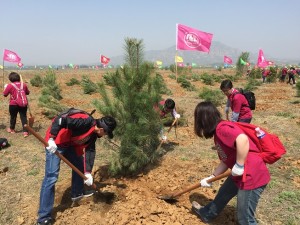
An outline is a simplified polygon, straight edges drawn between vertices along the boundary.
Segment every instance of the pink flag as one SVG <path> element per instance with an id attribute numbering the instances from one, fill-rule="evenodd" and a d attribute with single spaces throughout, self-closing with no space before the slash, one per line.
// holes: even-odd
<path id="1" fill-rule="evenodd" d="M 4 51 L 3 60 L 6 61 L 10 62 L 14 62 L 18 63 L 21 62 L 21 59 L 16 53 L 6 49 Z"/>
<path id="2" fill-rule="evenodd" d="M 231 64 L 232 64 L 232 59 L 230 57 L 224 56 L 224 63 Z"/>
<path id="3" fill-rule="evenodd" d="M 269 64 L 267 60 L 265 59 L 263 51 L 260 49 L 258 55 L 257 66 L 261 68 L 267 67 Z"/>
<path id="4" fill-rule="evenodd" d="M 102 55 L 101 54 L 100 59 L 101 63 L 105 65 L 109 63 L 110 59 L 111 58 L 106 57 Z"/>
<path id="5" fill-rule="evenodd" d="M 212 40 L 213 34 L 208 33 L 197 30 L 196 29 L 185 26 L 186 25 L 177 24 L 177 35 L 176 50 L 187 50 L 209 52 Z"/>

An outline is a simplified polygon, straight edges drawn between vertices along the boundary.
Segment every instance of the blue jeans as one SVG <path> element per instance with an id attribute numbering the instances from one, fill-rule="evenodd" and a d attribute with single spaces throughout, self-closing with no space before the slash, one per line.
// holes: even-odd
<path id="1" fill-rule="evenodd" d="M 51 212 L 53 208 L 55 196 L 55 184 L 58 179 L 60 168 L 60 163 L 61 159 L 55 154 L 50 154 L 45 148 L 46 152 L 45 175 L 42 184 L 40 192 L 40 203 L 38 213 L 38 222 L 42 222 L 46 220 L 51 219 Z M 64 155 L 63 156 L 67 159 L 76 167 L 83 172 L 83 156 L 77 156 L 75 150 L 71 147 L 64 149 L 60 148 L 56 151 Z M 84 181 L 76 172 L 72 171 L 72 185 L 71 192 L 74 197 L 79 195 L 83 193 L 84 185 Z"/>
<path id="2" fill-rule="evenodd" d="M 264 189 L 265 189 L 266 185 L 252 190 L 240 190 L 236 185 L 230 176 L 226 180 L 219 190 L 214 200 L 199 210 L 198 213 L 201 218 L 204 222 L 210 222 L 220 214 L 220 213 L 225 207 L 228 203 L 233 197 L 237 196 L 237 213 L 238 223 L 241 225 L 256 225 L 257 223 L 255 217 L 255 212 L 260 196 Z"/>

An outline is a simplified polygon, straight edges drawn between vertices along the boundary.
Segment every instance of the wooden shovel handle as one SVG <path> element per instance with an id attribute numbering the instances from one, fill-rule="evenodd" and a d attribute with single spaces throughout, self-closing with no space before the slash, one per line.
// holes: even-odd
<path id="1" fill-rule="evenodd" d="M 178 119 L 176 117 L 173 122 L 169 128 L 167 132 L 168 133 L 169 133 L 173 126 L 174 126 Z"/>
<path id="2" fill-rule="evenodd" d="M 191 191 L 197 188 L 201 187 L 201 186 L 200 182 L 197 183 L 183 190 L 172 195 L 173 198 L 177 197 L 183 194 Z M 229 176 L 231 174 L 231 170 L 228 170 L 222 174 L 219 175 L 212 178 L 206 181 L 209 183 L 216 181 Z"/>
<path id="3" fill-rule="evenodd" d="M 55 151 L 55 154 L 68 165 L 82 178 L 85 180 L 87 179 L 85 175 L 76 167 L 68 160 L 61 154 L 57 151 Z M 24 126 L 25 130 L 26 129 L 37 138 L 40 142 L 44 144 L 45 148 L 46 147 L 48 146 L 48 142 L 36 132 L 29 126 L 26 123 Z M 97 188 L 95 184 L 93 182 L 92 186 L 96 191 L 97 189 Z"/>
<path id="4" fill-rule="evenodd" d="M 167 132 L 167 135 L 169 133 L 172 128 L 175 124 L 177 120 L 177 118 L 175 118 L 175 119 L 172 123 Z M 158 151 L 163 143 L 165 141 L 163 140 L 162 139 L 159 145 L 155 151 Z"/>

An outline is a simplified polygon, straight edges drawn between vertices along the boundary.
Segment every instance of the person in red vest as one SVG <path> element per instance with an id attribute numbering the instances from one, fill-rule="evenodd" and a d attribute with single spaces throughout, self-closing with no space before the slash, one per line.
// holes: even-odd
<path id="1" fill-rule="evenodd" d="M 8 133 L 12 133 L 12 134 L 16 133 L 15 129 L 17 117 L 18 112 L 19 113 L 23 129 L 23 134 L 24 138 L 28 137 L 29 133 L 27 131 L 24 127 L 24 125 L 28 123 L 27 116 L 27 111 L 28 107 L 27 106 L 23 107 L 17 105 L 16 100 L 18 91 L 13 85 L 20 89 L 23 84 L 23 89 L 26 95 L 30 95 L 30 92 L 26 83 L 21 83 L 21 76 L 17 73 L 12 71 L 9 75 L 10 84 L 5 84 L 3 94 L 6 98 L 9 94 L 10 96 L 9 104 L 10 122 L 10 127 L 6 129 Z"/>
<path id="2" fill-rule="evenodd" d="M 288 72 L 288 70 L 286 66 L 282 68 L 281 73 L 280 82 L 284 82 L 286 78 L 286 76 Z"/>
<path id="3" fill-rule="evenodd" d="M 267 76 L 270 74 L 270 70 L 268 68 L 264 68 L 262 71 L 262 75 L 263 83 L 267 82 L 266 81 Z"/>
<path id="4" fill-rule="evenodd" d="M 154 109 L 159 113 L 160 117 L 161 118 L 165 118 L 169 113 L 171 114 L 173 118 L 179 119 L 180 117 L 180 113 L 179 115 L 176 111 L 175 103 L 173 99 L 167 98 L 169 99 L 163 100 L 161 100 L 158 104 L 154 106 Z M 162 140 L 166 141 L 167 139 L 167 138 L 164 134 L 163 127 L 162 127 L 160 132 Z"/>
<path id="5" fill-rule="evenodd" d="M 203 222 L 208 223 L 212 222 L 222 211 L 232 198 L 237 197 L 237 221 L 239 225 L 252 224 L 257 224 L 255 216 L 255 212 L 261 195 L 270 181 L 270 173 L 265 163 L 259 153 L 260 151 L 253 141 L 249 138 L 235 122 L 223 120 L 219 111 L 211 102 L 201 102 L 196 107 L 194 113 L 194 130 L 196 135 L 202 138 L 208 139 L 213 138 L 218 156 L 220 161 L 213 171 L 211 175 L 201 180 L 200 183 L 202 187 L 211 187 L 212 183 L 207 182 L 209 179 L 222 174 L 230 168 L 232 174 L 227 178 L 219 189 L 217 194 L 213 200 L 204 206 L 195 201 L 192 202 L 192 209 Z"/>
<path id="6" fill-rule="evenodd" d="M 51 213 L 54 205 L 55 185 L 59 176 L 60 164 L 60 158 L 54 153 L 57 151 L 61 154 L 83 173 L 88 179 L 84 180 L 76 172 L 72 171 L 71 192 L 71 197 L 72 201 L 77 201 L 84 197 L 88 197 L 93 195 L 94 191 L 86 191 L 84 188 L 84 184 L 90 187 L 93 183 L 93 178 L 91 174 L 94 163 L 96 150 L 95 143 L 97 139 L 105 135 L 113 139 L 113 131 L 117 125 L 115 119 L 110 116 L 105 116 L 99 119 L 95 119 L 89 114 L 81 110 L 71 108 L 54 118 L 51 125 L 46 132 L 45 140 L 48 142 L 48 147 L 45 148 L 46 152 L 45 174 L 40 191 L 40 201 L 38 213 L 37 225 L 49 225 L 53 224 Z"/>
<path id="7" fill-rule="evenodd" d="M 294 67 L 290 67 L 290 69 L 288 71 L 288 82 L 286 83 L 291 84 L 291 80 L 292 81 L 292 85 L 295 86 L 296 82 L 295 81 L 295 75 L 297 74 L 295 68 Z"/>
<path id="8" fill-rule="evenodd" d="M 234 88 L 232 83 L 231 80 L 226 79 L 221 82 L 220 88 L 223 93 L 227 96 L 227 101 L 225 111 L 227 120 L 229 120 L 236 122 L 241 122 L 250 123 L 252 119 L 252 112 L 250 108 L 247 100 L 243 94 L 240 94 L 238 90 Z M 232 114 L 231 119 L 229 119 L 229 111 L 230 107 L 232 111 Z"/>

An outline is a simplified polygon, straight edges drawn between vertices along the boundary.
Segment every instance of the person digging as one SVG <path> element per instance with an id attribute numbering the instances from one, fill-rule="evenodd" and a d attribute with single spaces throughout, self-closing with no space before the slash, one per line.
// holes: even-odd
<path id="1" fill-rule="evenodd" d="M 117 124 L 115 119 L 110 116 L 105 116 L 99 119 L 95 119 L 89 114 L 81 110 L 72 108 L 67 111 L 62 113 L 53 119 L 51 126 L 47 129 L 45 139 L 48 143 L 48 145 L 45 149 L 46 156 L 45 173 L 40 192 L 40 201 L 38 213 L 38 217 L 36 225 L 49 225 L 53 224 L 53 219 L 51 215 L 54 203 L 55 189 L 55 184 L 57 181 L 60 169 L 60 163 L 61 159 L 54 153 L 57 151 L 61 154 L 83 173 L 87 179 L 85 180 L 74 171 L 72 171 L 71 192 L 71 198 L 73 202 L 78 201 L 82 198 L 91 196 L 94 194 L 94 190 L 88 191 L 84 190 L 84 184 L 91 187 L 93 184 L 93 178 L 91 174 L 95 158 L 95 141 L 105 135 L 107 135 L 110 139 L 113 138 L 113 131 Z"/>

